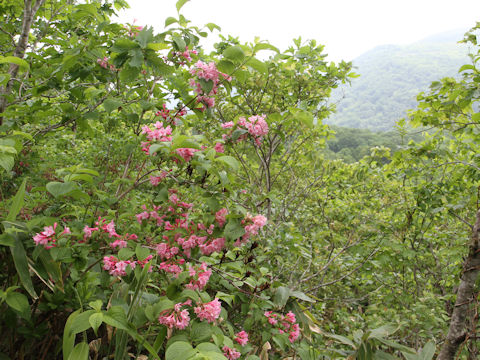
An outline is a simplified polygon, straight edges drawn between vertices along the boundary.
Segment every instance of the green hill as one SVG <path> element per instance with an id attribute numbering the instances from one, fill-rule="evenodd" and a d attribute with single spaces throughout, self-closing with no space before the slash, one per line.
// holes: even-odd
<path id="1" fill-rule="evenodd" d="M 345 127 L 364 128 L 376 131 L 387 131 L 393 128 L 395 121 L 406 116 L 406 110 L 414 108 L 416 104 L 416 95 L 420 92 L 426 90 L 431 82 L 447 76 L 457 76 L 459 67 L 468 61 L 467 48 L 463 45 L 457 43 L 463 36 L 464 31 L 457 30 L 435 35 L 415 43 L 403 46 L 393 45 L 385 45 L 377 47 L 356 58 L 353 63 L 357 68 L 356 73 L 361 74 L 359 78 L 354 79 L 351 86 L 344 86 L 336 90 L 332 98 L 337 104 L 337 113 L 330 117 L 327 123 Z"/>

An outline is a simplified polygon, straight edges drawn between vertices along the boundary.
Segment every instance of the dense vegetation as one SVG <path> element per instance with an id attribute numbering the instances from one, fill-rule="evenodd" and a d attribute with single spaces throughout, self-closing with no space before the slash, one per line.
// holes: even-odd
<path id="1" fill-rule="evenodd" d="M 355 72 L 360 75 L 350 86 L 342 86 L 334 92 L 332 99 L 337 105 L 337 112 L 329 118 L 328 123 L 339 126 L 369 129 L 375 131 L 385 131 L 392 130 L 396 121 L 407 116 L 407 110 L 416 108 L 416 96 L 419 92 L 427 90 L 430 83 L 444 77 L 458 77 L 458 67 L 468 61 L 466 46 L 457 43 L 464 33 L 457 31 L 437 35 L 409 45 L 385 45 L 374 48 L 354 60 Z"/>
<path id="2" fill-rule="evenodd" d="M 406 146 L 410 141 L 419 142 L 422 138 L 422 131 L 415 129 L 404 132 L 400 132 L 396 130 L 385 132 L 374 132 L 367 129 L 358 129 L 342 127 L 331 125 L 330 128 L 334 134 L 327 139 L 325 149 L 319 150 L 324 153 L 326 158 L 331 160 L 340 159 L 347 163 L 351 163 L 359 161 L 366 156 L 371 155 L 371 149 L 379 147 L 389 148 L 392 155 Z"/>
<path id="3" fill-rule="evenodd" d="M 203 52 L 201 39 L 219 28 L 211 23 L 202 28 L 192 26 L 180 13 L 187 0 L 178 0 L 176 16 L 165 19 L 165 32 L 155 34 L 152 27 L 111 23 L 110 16 L 126 5 L 123 1 L 19 0 L 0 3 L 2 17 L 0 71 L 0 222 L 0 359 L 219 359 L 433 359 L 478 358 L 478 279 L 480 271 L 479 148 L 480 113 L 474 112 L 480 97 L 478 26 L 464 40 L 472 47 L 472 63 L 460 68 L 461 78 L 438 80 L 427 93 L 418 95 L 418 110 L 412 113 L 409 124 L 399 122 L 401 148 L 375 147 L 353 164 L 331 158 L 336 146 L 354 149 L 353 161 L 368 147 L 371 134 L 338 129 L 338 140 L 323 122 L 333 111 L 327 100 L 335 87 L 352 80 L 352 63 L 326 63 L 323 47 L 314 41 L 294 40 L 291 48 L 283 53 L 265 41 L 243 44 L 226 35 L 210 54 Z M 420 138 L 409 138 L 406 126 L 430 130 Z M 385 145 L 399 142 L 392 135 L 383 134 Z M 358 137 L 358 144 L 338 145 Z"/>

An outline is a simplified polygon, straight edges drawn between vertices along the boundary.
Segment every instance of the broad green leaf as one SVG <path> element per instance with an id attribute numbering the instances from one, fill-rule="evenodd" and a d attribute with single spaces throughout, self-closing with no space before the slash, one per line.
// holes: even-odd
<path id="1" fill-rule="evenodd" d="M 288 287 L 281 286 L 277 288 L 276 289 L 273 300 L 276 305 L 280 307 L 284 307 L 290 297 L 291 291 Z"/>
<path id="2" fill-rule="evenodd" d="M 123 38 L 117 40 L 111 49 L 112 51 L 120 53 L 129 51 L 129 50 L 140 47 L 138 43 L 129 39 Z"/>
<path id="3" fill-rule="evenodd" d="M 97 312 L 94 310 L 88 310 L 79 314 L 74 317 L 71 324 L 69 328 L 70 332 L 70 334 L 74 334 L 74 335 L 79 333 L 85 331 L 91 327 L 89 320 L 90 316 Z"/>
<path id="4" fill-rule="evenodd" d="M 98 330 L 98 329 L 101 325 L 103 321 L 103 315 L 101 312 L 97 312 L 90 315 L 89 320 L 89 322 L 96 335 Z"/>
<path id="5" fill-rule="evenodd" d="M 372 330 L 369 336 L 372 338 L 386 337 L 394 333 L 398 328 L 398 327 L 391 325 L 388 324 Z"/>
<path id="6" fill-rule="evenodd" d="M 268 71 L 268 66 L 263 62 L 253 57 L 252 57 L 248 59 L 245 64 L 250 67 L 259 72 L 263 74 L 266 74 Z"/>
<path id="7" fill-rule="evenodd" d="M 28 179 L 24 179 L 12 201 L 11 205 L 10 205 L 8 214 L 6 218 L 7 221 L 14 221 L 22 208 L 24 203 L 25 192 L 26 180 Z"/>
<path id="8" fill-rule="evenodd" d="M 176 8 L 178 12 L 179 12 L 182 7 L 189 1 L 191 0 L 178 0 L 176 4 Z"/>
<path id="9" fill-rule="evenodd" d="M 238 170 L 240 165 L 238 161 L 238 160 L 231 156 L 227 156 L 227 155 L 225 156 L 221 156 L 215 159 L 215 161 L 220 162 L 221 162 L 227 165 L 231 168 L 236 171 Z"/>
<path id="10" fill-rule="evenodd" d="M 135 40 L 139 43 L 141 48 L 144 49 L 146 48 L 148 43 L 152 42 L 154 36 L 153 33 L 153 28 L 149 26 L 146 26 L 141 30 L 135 38 Z"/>
<path id="11" fill-rule="evenodd" d="M 85 342 L 81 342 L 75 346 L 73 350 L 68 358 L 68 360 L 88 360 L 89 351 L 89 347 L 87 343 Z"/>
<path id="12" fill-rule="evenodd" d="M 165 21 L 165 27 L 167 27 L 172 24 L 174 23 L 178 23 L 178 20 L 176 18 L 172 17 L 167 17 Z"/>
<path id="13" fill-rule="evenodd" d="M 28 266 L 28 262 L 26 253 L 21 239 L 17 235 L 16 241 L 14 246 L 10 248 L 13 258 L 16 270 L 24 287 L 27 291 L 34 299 L 38 298 L 32 283 Z"/>
<path id="14" fill-rule="evenodd" d="M 6 298 L 5 300 L 8 305 L 9 306 L 21 315 L 22 318 L 26 319 L 30 319 L 30 306 L 28 300 L 26 296 L 18 292 L 13 291 L 11 292 L 7 292 Z"/>
<path id="15" fill-rule="evenodd" d="M 5 56 L 7 57 L 0 56 L 0 64 L 8 63 L 17 65 L 24 70 L 29 70 L 30 66 L 29 66 L 28 62 L 23 59 L 13 56 Z"/>
<path id="16" fill-rule="evenodd" d="M 110 114 L 113 111 L 119 108 L 122 104 L 122 102 L 118 100 L 114 99 L 106 99 L 103 104 L 105 111 Z"/>
<path id="17" fill-rule="evenodd" d="M 432 360 L 435 354 L 436 346 L 432 341 L 429 341 L 428 343 L 424 345 L 423 349 L 421 350 L 419 354 L 420 360 Z"/>
<path id="18" fill-rule="evenodd" d="M 355 349 L 356 348 L 354 343 L 349 339 L 343 336 L 334 334 L 326 333 L 324 333 L 324 335 L 330 337 L 339 341 L 344 344 L 348 345 Z"/>
<path id="19" fill-rule="evenodd" d="M 184 40 L 179 36 L 173 36 L 172 39 L 175 45 L 176 45 L 177 51 L 184 51 L 186 47 L 186 44 Z"/>
<path id="20" fill-rule="evenodd" d="M 472 121 L 479 122 L 480 122 L 480 113 L 477 113 L 473 114 L 471 118 L 472 118 Z"/>
<path id="21" fill-rule="evenodd" d="M 232 46 L 224 50 L 223 55 L 225 58 L 238 62 L 242 61 L 245 57 L 245 54 L 243 50 L 240 46 Z"/>
<path id="22" fill-rule="evenodd" d="M 196 353 L 192 346 L 188 343 L 183 341 L 177 341 L 170 345 L 167 350 L 165 356 L 165 360 L 186 360 L 193 356 Z"/>
<path id="23" fill-rule="evenodd" d="M 245 231 L 239 220 L 235 219 L 230 219 L 232 220 L 229 220 L 225 227 L 224 234 L 227 240 L 235 240 L 239 238 L 245 234 Z"/>
<path id="24" fill-rule="evenodd" d="M 221 27 L 220 27 L 217 25 L 213 23 L 208 23 L 205 26 L 212 32 L 214 31 L 212 30 L 218 29 L 216 30 L 221 31 Z"/>
<path id="25" fill-rule="evenodd" d="M 254 47 L 254 52 L 257 52 L 263 50 L 269 50 L 273 51 L 277 53 L 280 53 L 280 50 L 276 47 L 270 44 L 266 43 L 256 43 Z"/>
<path id="26" fill-rule="evenodd" d="M 217 69 L 222 72 L 228 74 L 229 74 L 233 73 L 235 69 L 235 65 L 230 61 L 225 59 L 221 59 L 217 64 Z"/>
<path id="27" fill-rule="evenodd" d="M 476 71 L 476 69 L 474 65 L 468 64 L 464 64 L 466 65 L 461 66 L 459 70 L 458 71 L 459 73 L 467 70 L 471 70 Z"/>
<path id="28" fill-rule="evenodd" d="M 293 112 L 293 117 L 305 125 L 309 128 L 313 128 L 313 121 L 314 119 L 313 114 L 305 110 L 299 109 L 294 109 Z"/>
<path id="29" fill-rule="evenodd" d="M 119 76 L 120 80 L 124 82 L 131 82 L 135 81 L 140 73 L 141 69 L 140 67 L 136 67 L 126 66 L 120 71 Z M 104 104 L 104 107 L 106 111 L 110 113 L 121 105 L 121 103 L 117 104 L 112 102 L 107 105 L 107 101 L 111 99 L 107 99 Z"/>
<path id="30" fill-rule="evenodd" d="M 9 155 L 4 154 L 0 154 L 0 165 L 6 172 L 10 172 L 12 169 L 14 165 L 14 157 Z"/>
<path id="31" fill-rule="evenodd" d="M 151 49 L 156 51 L 170 49 L 170 45 L 169 45 L 165 43 L 150 43 L 148 44 L 147 45 L 147 49 Z"/>
<path id="32" fill-rule="evenodd" d="M 17 155 L 17 151 L 14 147 L 10 146 L 0 145 L 0 152 L 7 154 Z"/>
<path id="33" fill-rule="evenodd" d="M 73 323 L 73 320 L 81 313 L 81 309 L 78 309 L 70 315 L 67 319 L 64 329 L 62 346 L 63 358 L 64 360 L 68 359 L 74 347 L 75 339 L 75 334 L 72 330 L 71 327 Z"/>
<path id="34" fill-rule="evenodd" d="M 60 196 L 68 195 L 70 193 L 74 190 L 77 189 L 77 185 L 73 182 L 72 182 L 66 181 L 68 182 L 49 182 L 46 186 L 47 191 L 52 194 L 56 199 Z"/>
<path id="35" fill-rule="evenodd" d="M 190 336 L 191 340 L 197 342 L 206 341 L 210 339 L 212 335 L 212 331 L 211 326 L 209 323 L 203 322 L 196 322 L 191 326 Z M 208 351 L 210 350 L 206 350 L 204 351 Z"/>
<path id="36" fill-rule="evenodd" d="M 315 300 L 308 296 L 304 293 L 299 291 L 291 291 L 290 297 L 291 296 L 301 300 L 314 303 L 315 301 Z"/>

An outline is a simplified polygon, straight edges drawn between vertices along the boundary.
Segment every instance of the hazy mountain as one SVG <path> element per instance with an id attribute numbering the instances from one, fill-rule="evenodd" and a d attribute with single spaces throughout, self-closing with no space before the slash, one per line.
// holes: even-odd
<path id="1" fill-rule="evenodd" d="M 353 80 L 351 86 L 343 86 L 335 91 L 332 100 L 337 103 L 337 112 L 326 122 L 334 125 L 361 128 L 366 128 L 378 131 L 385 131 L 393 128 L 395 121 L 406 116 L 406 110 L 414 108 L 416 104 L 416 96 L 419 92 L 427 90 L 431 82 L 447 76 L 453 77 L 458 76 L 458 68 L 469 61 L 467 47 L 456 42 L 462 39 L 466 30 L 457 30 L 435 35 L 409 45 L 387 45 L 379 46 L 367 52 L 355 59 L 352 64 L 358 68 L 354 71 L 362 76 Z"/>

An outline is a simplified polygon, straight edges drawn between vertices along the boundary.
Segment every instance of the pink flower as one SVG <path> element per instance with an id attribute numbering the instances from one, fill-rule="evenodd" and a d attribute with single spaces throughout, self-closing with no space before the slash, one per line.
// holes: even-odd
<path id="1" fill-rule="evenodd" d="M 179 155 L 187 162 L 191 160 L 195 152 L 199 151 L 199 150 L 191 148 L 180 148 L 176 149 L 177 154 Z"/>
<path id="2" fill-rule="evenodd" d="M 214 150 L 218 153 L 224 153 L 225 151 L 223 144 L 219 143 L 216 143 L 214 147 Z"/>
<path id="3" fill-rule="evenodd" d="M 156 246 L 157 255 L 158 254 L 159 255 L 161 259 L 168 259 L 166 260 L 173 258 L 179 252 L 179 248 L 177 247 L 172 247 L 167 243 L 161 243 Z"/>
<path id="4" fill-rule="evenodd" d="M 199 248 L 203 255 L 207 255 L 207 256 L 213 253 L 214 252 L 219 252 L 224 249 L 225 243 L 225 238 L 215 238 L 215 239 L 199 244 Z"/>
<path id="5" fill-rule="evenodd" d="M 56 239 L 54 238 L 55 232 L 57 225 L 55 222 L 53 226 L 48 226 L 44 227 L 44 231 L 36 234 L 33 238 L 34 242 L 35 242 L 36 246 L 41 245 L 42 245 L 47 249 L 49 249 L 56 246 Z"/>
<path id="6" fill-rule="evenodd" d="M 126 248 L 127 246 L 127 242 L 124 240 L 116 240 L 108 245 L 110 245 L 110 247 L 115 248 L 117 247 L 122 248 Z"/>
<path id="7" fill-rule="evenodd" d="M 267 218 L 265 216 L 261 215 L 252 216 L 251 214 L 247 213 L 247 215 L 241 223 L 245 225 L 244 227 L 245 233 L 242 238 L 237 240 L 234 244 L 236 246 L 240 246 L 248 241 L 251 236 L 257 235 L 259 230 L 265 226 L 267 222 Z"/>
<path id="8" fill-rule="evenodd" d="M 216 212 L 215 217 L 215 218 L 221 228 L 225 224 L 226 220 L 226 216 L 228 215 L 228 210 L 225 208 L 223 208 Z"/>
<path id="9" fill-rule="evenodd" d="M 264 136 L 267 135 L 269 130 L 267 122 L 265 121 L 266 115 L 255 115 L 248 118 L 248 120 L 243 117 L 240 117 L 238 123 L 239 126 L 245 128 L 248 132 L 254 139 L 257 146 L 260 146 Z"/>
<path id="10" fill-rule="evenodd" d="M 221 127 L 225 129 L 230 128 L 232 128 L 234 126 L 234 122 L 232 121 L 224 123 L 223 124 L 222 122 Z"/>
<path id="11" fill-rule="evenodd" d="M 189 307 L 191 304 L 191 299 L 183 303 L 176 303 L 173 310 L 166 310 L 162 311 L 158 319 L 160 324 L 164 325 L 171 329 L 174 328 L 181 330 L 185 329 L 188 325 L 190 320 L 188 310 L 184 309 L 182 311 L 182 306 L 188 305 Z"/>
<path id="12" fill-rule="evenodd" d="M 236 338 L 233 340 L 235 341 L 239 344 L 243 346 L 247 344 L 248 340 L 248 333 L 244 331 L 242 331 L 236 334 Z"/>
<path id="13" fill-rule="evenodd" d="M 206 303 L 201 304 L 198 306 L 194 308 L 194 313 L 195 312 L 200 320 L 205 320 L 210 323 L 212 323 L 219 317 L 221 310 L 221 304 L 218 298 L 215 298 L 213 301 Z"/>
<path id="14" fill-rule="evenodd" d="M 103 260 L 104 264 L 103 269 L 109 271 L 109 275 L 116 276 L 125 276 L 126 274 L 126 270 L 127 266 L 130 266 L 133 270 L 136 266 L 135 262 L 131 261 L 121 261 L 116 258 L 117 257 L 111 256 L 105 256 Z"/>
<path id="15" fill-rule="evenodd" d="M 149 218 L 150 214 L 148 211 L 144 211 L 144 212 L 137 214 L 136 215 L 137 222 L 141 224 L 142 222 L 142 220 L 147 220 Z"/>
<path id="16" fill-rule="evenodd" d="M 199 268 L 190 267 L 189 270 L 189 274 L 191 278 L 190 283 L 185 285 L 186 289 L 197 290 L 203 290 L 203 289 L 206 285 L 210 277 L 212 272 L 210 272 L 212 271 L 207 269 L 207 265 L 204 261 Z"/>
<path id="17" fill-rule="evenodd" d="M 230 360 L 234 360 L 238 359 L 241 355 L 242 354 L 235 349 L 224 346 L 222 349 L 225 357 Z"/>

